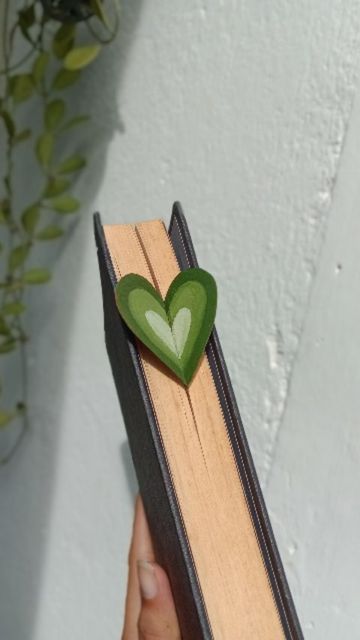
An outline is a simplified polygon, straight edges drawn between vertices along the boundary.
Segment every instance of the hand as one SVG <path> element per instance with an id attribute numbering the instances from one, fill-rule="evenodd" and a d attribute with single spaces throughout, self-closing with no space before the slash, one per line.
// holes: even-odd
<path id="1" fill-rule="evenodd" d="M 125 619 L 122 640 L 173 640 L 181 640 L 180 632 L 174 603 L 169 582 L 166 573 L 155 561 L 154 551 L 141 498 L 138 496 L 136 500 L 133 530 L 129 554 L 129 566 L 128 583 L 125 610 Z"/>

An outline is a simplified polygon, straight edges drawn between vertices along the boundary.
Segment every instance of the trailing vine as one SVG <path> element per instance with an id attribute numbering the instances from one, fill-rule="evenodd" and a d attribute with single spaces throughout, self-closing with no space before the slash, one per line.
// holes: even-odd
<path id="1" fill-rule="evenodd" d="M 18 351 L 22 384 L 22 396 L 14 406 L 5 406 L 3 398 L 3 379 L 0 379 L 0 430 L 10 427 L 16 418 L 21 418 L 21 428 L 15 443 L 0 462 L 7 462 L 15 452 L 28 425 L 28 411 L 26 369 L 26 347 L 30 337 L 26 329 L 24 293 L 29 289 L 49 282 L 51 275 L 49 269 L 32 261 L 34 247 L 38 244 L 58 241 L 67 231 L 66 220 L 80 209 L 80 202 L 71 192 L 78 174 L 86 167 L 86 158 L 75 150 L 63 158 L 59 152 L 61 139 L 88 120 L 86 114 L 72 114 L 64 98 L 68 89 L 78 81 L 84 68 L 98 57 L 103 44 L 112 40 L 117 30 L 117 12 L 109 19 L 105 12 L 102 0 L 91 0 L 78 2 L 35 0 L 15 3 L 7 0 L 4 7 L 2 42 L 2 68 L 0 72 L 0 121 L 4 130 L 5 144 L 2 151 L 2 186 L 0 190 L 0 231 L 1 235 L 0 290 L 0 357 Z M 16 165 L 25 144 L 32 145 L 33 157 L 41 172 L 42 182 L 39 192 L 24 206 L 19 207 L 16 193 L 21 188 L 21 178 L 15 175 Z M 41 130 L 35 132 L 21 125 L 24 108 L 34 101 L 41 111 Z M 89 36 L 84 44 L 86 32 Z"/>

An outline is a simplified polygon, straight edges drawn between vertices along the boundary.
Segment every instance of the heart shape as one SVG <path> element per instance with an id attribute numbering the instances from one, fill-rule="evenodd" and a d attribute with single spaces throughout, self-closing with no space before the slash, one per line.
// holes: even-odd
<path id="1" fill-rule="evenodd" d="M 126 324 L 137 337 L 168 367 L 179 377 L 184 384 L 189 384 L 196 370 L 213 327 L 216 312 L 217 292 L 215 280 L 211 274 L 201 268 L 192 268 L 179 273 L 172 282 L 164 300 L 148 280 L 137 274 L 129 274 L 120 279 L 115 288 L 116 303 L 119 311 Z"/>

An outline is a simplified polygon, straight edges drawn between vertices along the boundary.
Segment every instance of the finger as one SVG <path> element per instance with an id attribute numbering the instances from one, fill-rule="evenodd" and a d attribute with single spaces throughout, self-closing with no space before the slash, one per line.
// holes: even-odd
<path id="1" fill-rule="evenodd" d="M 122 636 L 122 640 L 138 640 L 138 623 L 141 607 L 141 600 L 137 569 L 137 559 L 142 558 L 150 560 L 154 560 L 154 552 L 144 510 L 141 498 L 137 496 L 135 507 L 133 530 L 128 559 L 128 579 L 126 600 L 125 605 L 124 626 Z"/>
<path id="2" fill-rule="evenodd" d="M 138 495 L 136 503 L 136 508 L 134 530 L 135 534 L 133 548 L 132 547 L 133 560 L 136 564 L 139 559 L 147 560 L 151 562 L 155 562 L 155 555 L 152 541 L 147 521 L 142 499 Z"/>
<path id="3" fill-rule="evenodd" d="M 179 626 L 172 594 L 169 582 L 166 573 L 158 564 L 144 560 L 139 560 L 138 565 L 138 576 L 142 600 L 141 611 L 138 622 L 139 640 L 152 640 L 155 638 L 158 640 L 180 640 L 181 638 Z"/>

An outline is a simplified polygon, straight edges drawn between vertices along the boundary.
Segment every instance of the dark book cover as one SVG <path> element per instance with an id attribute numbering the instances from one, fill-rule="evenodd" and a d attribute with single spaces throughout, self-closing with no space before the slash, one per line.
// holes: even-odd
<path id="1" fill-rule="evenodd" d="M 152 536 L 157 559 L 167 572 L 172 588 L 183 640 L 207 640 L 213 637 L 193 558 L 182 520 L 180 511 L 141 365 L 135 339 L 121 318 L 116 306 L 114 290 L 117 281 L 105 239 L 99 214 L 95 214 L 94 223 L 103 298 L 105 341 L 124 420 L 134 465 Z M 286 640 L 301 640 L 303 636 L 276 544 L 229 377 L 215 328 L 207 344 L 206 351 L 225 421 L 227 432 L 231 442 L 250 514 Z M 181 270 L 198 266 L 194 249 L 184 215 L 179 204 L 175 202 L 168 232 Z M 236 640 L 237 636 L 234 629 L 234 636 L 228 640 Z"/>

